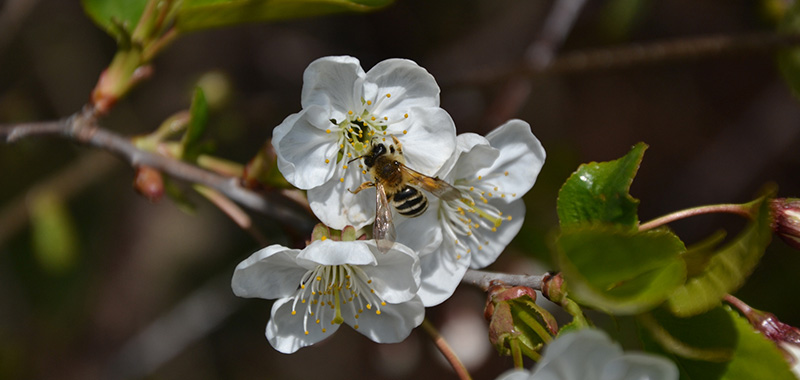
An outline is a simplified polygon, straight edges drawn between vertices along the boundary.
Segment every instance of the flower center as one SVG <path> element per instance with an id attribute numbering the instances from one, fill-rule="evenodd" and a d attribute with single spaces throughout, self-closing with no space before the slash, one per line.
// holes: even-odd
<path id="1" fill-rule="evenodd" d="M 338 141 L 339 149 L 334 157 L 325 158 L 326 165 L 334 161 L 337 165 L 342 165 L 342 169 L 348 169 L 348 162 L 364 154 L 369 147 L 371 138 L 376 135 L 387 135 L 387 130 L 390 125 L 405 120 L 410 116 L 406 113 L 399 120 L 390 120 L 389 117 L 380 115 L 381 106 L 392 97 L 390 93 L 381 96 L 375 101 L 361 99 L 361 105 L 359 109 L 347 110 L 345 119 L 338 121 L 331 118 L 332 128 L 325 131 L 329 133 L 338 133 Z M 408 132 L 403 130 L 404 134 Z"/>
<path id="2" fill-rule="evenodd" d="M 460 249 L 471 254 L 470 246 L 475 247 L 479 250 L 483 250 L 489 243 L 484 234 L 496 232 L 503 222 L 512 220 L 512 216 L 506 216 L 496 207 L 488 202 L 491 197 L 516 197 L 516 193 L 504 193 L 499 187 L 492 183 L 492 179 L 508 175 L 508 171 L 484 176 L 479 176 L 474 180 L 462 179 L 455 180 L 453 185 L 461 191 L 463 196 L 460 200 L 441 202 L 440 213 L 440 218 L 444 220 L 449 227 L 449 233 L 457 246 L 456 258 L 461 259 Z"/>
<path id="3" fill-rule="evenodd" d="M 340 324 L 344 322 L 343 309 L 347 307 L 354 319 L 352 323 L 353 328 L 358 329 L 359 314 L 363 313 L 365 309 L 370 310 L 374 308 L 377 315 L 381 314 L 381 307 L 387 305 L 375 292 L 371 285 L 373 280 L 358 266 L 345 264 L 341 265 L 318 265 L 315 269 L 307 271 L 302 278 L 292 306 L 292 315 L 297 315 L 298 301 L 301 305 L 300 308 L 303 318 L 304 334 L 309 335 L 308 322 L 311 318 L 321 329 L 323 333 L 328 332 L 323 321 L 333 324 Z"/>

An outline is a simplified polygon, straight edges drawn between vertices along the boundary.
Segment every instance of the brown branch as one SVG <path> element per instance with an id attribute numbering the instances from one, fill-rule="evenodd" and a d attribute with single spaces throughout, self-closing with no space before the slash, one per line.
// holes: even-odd
<path id="1" fill-rule="evenodd" d="M 544 275 L 518 275 L 478 270 L 468 269 L 461 282 L 479 287 L 485 291 L 488 290 L 493 281 L 499 281 L 507 285 L 516 286 L 524 286 L 532 288 L 536 290 L 542 290 Z"/>
<path id="2" fill-rule="evenodd" d="M 216 190 L 245 207 L 263 213 L 288 224 L 298 230 L 310 231 L 314 222 L 287 206 L 287 202 L 274 199 L 280 195 L 255 192 L 241 186 L 238 178 L 223 176 L 197 167 L 187 163 L 139 149 L 126 138 L 99 126 L 93 110 L 88 107 L 81 112 L 62 120 L 0 126 L 0 142 L 12 143 L 25 138 L 50 136 L 63 138 L 107 151 L 116 155 L 133 167 L 149 166 L 174 178 L 196 184 L 201 184 Z"/>
<path id="3" fill-rule="evenodd" d="M 482 85 L 494 83 L 519 75 L 530 77 L 559 74 L 586 72 L 607 69 L 616 69 L 641 65 L 663 63 L 671 61 L 716 57 L 724 55 L 771 51 L 800 44 L 800 33 L 755 32 L 753 33 L 733 36 L 726 35 L 686 38 L 649 43 L 565 53 L 555 58 L 547 65 L 539 67 L 533 64 L 517 63 L 503 67 L 486 68 L 453 74 L 449 78 L 442 76 L 437 80 L 443 85 Z"/>

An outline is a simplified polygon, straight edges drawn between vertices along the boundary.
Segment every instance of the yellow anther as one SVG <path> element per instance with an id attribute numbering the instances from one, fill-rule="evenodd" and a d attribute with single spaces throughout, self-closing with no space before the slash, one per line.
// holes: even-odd
<path id="1" fill-rule="evenodd" d="M 376 119 L 375 115 L 374 117 L 373 115 L 371 118 L 371 121 L 375 121 Z"/>
<path id="2" fill-rule="evenodd" d="M 322 280 L 321 276 L 317 276 L 316 279 L 317 281 L 321 281 Z"/>
<path id="3" fill-rule="evenodd" d="M 294 315 L 296 315 L 296 311 L 294 310 L 292 310 L 291 314 Z"/>
<path id="4" fill-rule="evenodd" d="M 482 179 L 482 176 L 478 176 L 477 179 L 480 180 Z"/>
<path id="5" fill-rule="evenodd" d="M 304 331 L 305 335 L 309 335 L 309 331 L 305 331 L 305 333 Z"/>
<path id="6" fill-rule="evenodd" d="M 382 306 L 386 306 L 386 302 L 384 301 L 382 301 L 381 304 Z"/>
<path id="7" fill-rule="evenodd" d="M 343 165 L 343 169 L 347 169 L 349 167 L 347 165 Z"/>
<path id="8" fill-rule="evenodd" d="M 326 129 L 326 133 L 331 133 L 331 130 L 330 129 Z"/>
<path id="9" fill-rule="evenodd" d="M 320 323 L 320 319 L 316 319 L 315 323 L 319 324 Z"/>
<path id="10" fill-rule="evenodd" d="M 369 99 L 367 102 L 367 105 L 371 105 L 372 103 L 371 99 L 370 101 Z"/>
<path id="11" fill-rule="evenodd" d="M 340 182 L 344 182 L 344 178 L 342 178 L 344 177 L 340 178 Z"/>
<path id="12" fill-rule="evenodd" d="M 357 324 L 353 326 L 355 328 L 353 329 L 358 329 L 359 327 Z"/>
<path id="13" fill-rule="evenodd" d="M 469 189 L 469 191 L 474 191 L 474 186 L 471 186 Z"/>
<path id="14" fill-rule="evenodd" d="M 403 134 L 407 134 L 408 133 L 407 130 L 403 130 Z"/>
<path id="15" fill-rule="evenodd" d="M 390 98 L 391 96 L 390 92 L 389 94 L 388 92 L 386 95 L 386 98 Z"/>
<path id="16" fill-rule="evenodd" d="M 371 304 L 367 304 L 366 306 L 368 310 L 371 310 L 372 306 Z"/>
<path id="17" fill-rule="evenodd" d="M 491 230 L 492 232 L 496 232 L 497 230 L 497 228 L 496 227 L 492 227 Z"/>
<path id="18" fill-rule="evenodd" d="M 388 117 L 385 116 L 383 119 L 385 120 L 383 121 L 388 121 Z"/>
<path id="19" fill-rule="evenodd" d="M 376 310 L 376 315 L 380 315 L 381 313 L 381 311 L 380 310 Z"/>
<path id="20" fill-rule="evenodd" d="M 306 303 L 306 299 L 302 299 L 301 302 L 301 303 L 305 304 Z"/>
<path id="21" fill-rule="evenodd" d="M 478 246 L 478 249 L 481 250 L 483 249 L 483 246 Z"/>
<path id="22" fill-rule="evenodd" d="M 322 332 L 325 333 L 328 331 L 324 328 L 322 328 Z"/>
<path id="23" fill-rule="evenodd" d="M 322 236 L 320 240 L 324 241 L 325 240 L 328 238 L 326 236 Z"/>
<path id="24" fill-rule="evenodd" d="M 325 163 L 327 164 L 331 161 L 329 159 L 325 159 Z"/>
<path id="25" fill-rule="evenodd" d="M 409 116 L 406 112 L 404 115 L 404 118 L 408 118 Z"/>
<path id="26" fill-rule="evenodd" d="M 344 148 L 344 144 L 340 144 L 340 149 L 343 149 Z"/>
<path id="27" fill-rule="evenodd" d="M 512 216 L 508 216 L 507 219 L 508 221 L 512 220 Z"/>
<path id="28" fill-rule="evenodd" d="M 504 173 L 505 176 L 508 176 L 509 174 L 508 170 L 507 172 L 506 170 Z"/>
<path id="29" fill-rule="evenodd" d="M 352 109 L 351 111 L 350 109 L 348 112 L 348 115 L 352 115 L 353 113 Z"/>

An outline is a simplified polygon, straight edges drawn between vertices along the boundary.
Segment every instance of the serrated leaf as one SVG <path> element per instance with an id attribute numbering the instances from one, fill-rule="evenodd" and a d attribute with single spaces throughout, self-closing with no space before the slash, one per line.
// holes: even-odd
<path id="1" fill-rule="evenodd" d="M 147 0 L 81 0 L 84 11 L 99 27 L 119 41 L 122 37 L 120 26 L 125 30 L 127 35 L 130 35 L 140 19 L 145 7 Z"/>
<path id="2" fill-rule="evenodd" d="M 179 31 L 190 31 L 235 25 L 245 23 L 271 21 L 340 13 L 352 11 L 361 12 L 376 10 L 389 4 L 394 0 L 185 0 L 182 5 L 177 16 L 176 27 Z"/>
<path id="3" fill-rule="evenodd" d="M 77 257 L 78 245 L 74 224 L 66 207 L 60 197 L 51 192 L 41 192 L 32 197 L 29 203 L 31 220 L 33 251 L 40 266 L 46 271 L 52 274 L 60 274 L 72 268 Z"/>
<path id="4" fill-rule="evenodd" d="M 679 316 L 689 316 L 702 313 L 715 307 L 726 294 L 735 292 L 744 282 L 758 263 L 772 237 L 771 220 L 768 197 L 763 197 L 753 202 L 751 206 L 756 212 L 754 217 L 737 237 L 724 247 L 714 253 L 703 270 L 687 280 L 686 284 L 678 288 L 668 299 L 668 307 L 671 312 Z"/>
<path id="5" fill-rule="evenodd" d="M 581 165 L 567 180 L 560 189 L 557 204 L 557 210 L 561 226 L 565 227 L 588 222 L 597 222 L 612 223 L 635 228 L 638 224 L 637 208 L 639 201 L 631 196 L 628 192 L 631 184 L 637 172 L 647 146 L 643 143 L 637 143 L 630 152 L 621 158 L 613 161 L 599 163 L 595 162 Z"/>
<path id="6" fill-rule="evenodd" d="M 747 320 L 728 308 L 719 306 L 699 315 L 687 318 L 679 318 L 662 309 L 655 310 L 651 315 L 656 325 L 640 324 L 644 346 L 649 351 L 659 352 L 668 356 L 677 363 L 681 373 L 681 379 L 713 380 L 768 379 L 785 380 L 796 379 L 792 374 L 787 363 L 774 343 L 755 331 Z M 704 353 L 709 355 L 720 352 L 724 355 L 712 355 L 706 360 L 690 356 Z"/>
<path id="7" fill-rule="evenodd" d="M 194 160 L 200 152 L 201 148 L 199 141 L 206 129 L 208 118 L 208 106 L 203 91 L 200 87 L 196 87 L 194 92 L 190 109 L 190 120 L 186 131 L 181 142 L 182 148 L 182 159 L 187 160 Z"/>
<path id="8" fill-rule="evenodd" d="M 609 225 L 588 225 L 563 229 L 557 241 L 558 260 L 567 285 L 570 296 L 581 303 L 618 315 L 641 313 L 662 303 L 673 291 L 685 282 L 685 266 L 679 255 L 686 249 L 680 239 L 666 229 L 641 232 L 632 231 L 626 227 Z"/>

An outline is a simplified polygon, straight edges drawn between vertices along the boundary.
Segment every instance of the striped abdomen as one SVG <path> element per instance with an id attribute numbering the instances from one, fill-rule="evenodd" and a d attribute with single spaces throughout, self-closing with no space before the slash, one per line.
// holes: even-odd
<path id="1" fill-rule="evenodd" d="M 390 200 L 392 204 L 399 213 L 407 217 L 417 217 L 426 211 L 428 207 L 428 201 L 425 195 L 420 191 L 414 187 L 410 186 L 404 186 L 401 190 L 394 194 L 392 196 Z"/>

